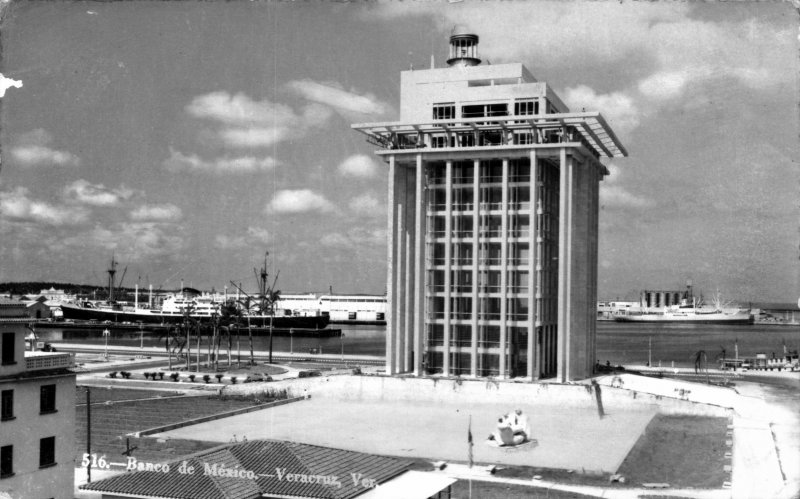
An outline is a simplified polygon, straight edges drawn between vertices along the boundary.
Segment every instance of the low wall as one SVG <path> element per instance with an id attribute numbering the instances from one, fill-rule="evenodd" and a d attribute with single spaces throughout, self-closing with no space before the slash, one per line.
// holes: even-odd
<path id="1" fill-rule="evenodd" d="M 261 410 L 277 406 L 288 404 L 302 400 L 302 398 L 289 398 L 266 403 L 216 414 L 201 417 L 179 422 L 148 429 L 128 434 L 128 435 L 139 438 L 180 428 L 206 422 L 225 418 L 237 415 Z"/>
<path id="2" fill-rule="evenodd" d="M 363 375 L 337 375 L 279 381 L 273 383 L 226 386 L 226 393 L 255 394 L 268 389 L 287 389 L 293 397 L 310 396 L 346 401 L 428 402 L 434 404 L 497 404 L 505 406 L 515 403 L 556 407 L 595 408 L 597 404 L 596 389 L 600 390 L 604 410 L 654 410 L 665 414 L 727 417 L 732 413 L 729 407 L 705 403 L 652 393 L 608 386 L 594 387 L 590 384 L 523 383 L 512 382 L 428 377 L 424 378 Z"/>

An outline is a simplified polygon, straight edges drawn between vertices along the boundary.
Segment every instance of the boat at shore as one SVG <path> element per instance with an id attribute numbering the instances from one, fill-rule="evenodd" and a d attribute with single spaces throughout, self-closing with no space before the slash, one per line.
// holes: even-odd
<path id="1" fill-rule="evenodd" d="M 93 321 L 98 323 L 165 324 L 180 324 L 188 317 L 194 320 L 209 321 L 221 316 L 221 303 L 213 298 L 204 296 L 186 297 L 168 297 L 160 308 L 135 307 L 117 303 L 84 302 L 79 304 L 62 303 L 61 308 L 64 320 Z M 323 315 L 287 315 L 283 314 L 264 314 L 242 315 L 240 321 L 243 326 L 249 325 L 255 328 L 294 329 L 324 329 L 329 323 L 329 318 Z"/>
<path id="2" fill-rule="evenodd" d="M 180 293 L 175 293 L 166 297 L 159 306 L 154 306 L 151 298 L 148 304 L 140 306 L 138 300 L 138 286 L 136 293 L 136 301 L 134 305 L 114 300 L 116 263 L 112 257 L 109 273 L 109 295 L 106 301 L 85 301 L 77 303 L 62 303 L 60 307 L 64 320 L 104 323 L 155 324 L 179 324 L 188 319 L 209 322 L 228 315 L 235 315 L 238 323 L 243 327 L 281 329 L 318 330 L 323 329 L 330 323 L 330 318 L 316 311 L 296 311 L 276 308 L 275 303 L 280 293 L 273 290 L 275 283 L 270 287 L 267 283 L 266 256 L 264 267 L 256 275 L 259 279 L 259 295 L 250 296 L 237 286 L 243 297 L 237 293 L 236 297 L 225 295 L 203 293 L 195 289 L 183 287 Z"/>
<path id="3" fill-rule="evenodd" d="M 755 319 L 754 315 L 750 309 L 742 308 L 723 303 L 718 294 L 714 298 L 711 304 L 705 305 L 702 300 L 693 296 L 691 283 L 687 283 L 687 291 L 642 291 L 638 305 L 628 303 L 627 306 L 619 308 L 609 316 L 618 322 L 680 323 L 711 324 L 753 324 Z"/>
<path id="4" fill-rule="evenodd" d="M 674 306 L 659 310 L 628 310 L 613 317 L 616 322 L 650 322 L 715 324 L 754 324 L 754 317 L 749 310 L 734 309 L 726 310 L 711 308 L 704 308 Z"/>

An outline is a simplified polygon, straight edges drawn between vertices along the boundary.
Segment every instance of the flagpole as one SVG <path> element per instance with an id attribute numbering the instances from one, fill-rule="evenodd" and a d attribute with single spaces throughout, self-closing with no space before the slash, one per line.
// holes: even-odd
<path id="1" fill-rule="evenodd" d="M 469 468 L 471 469 L 473 465 L 473 439 L 471 429 L 471 414 L 469 415 L 468 434 L 468 454 Z M 468 478 L 469 488 L 469 498 L 472 499 L 472 486 L 471 473 Z"/>

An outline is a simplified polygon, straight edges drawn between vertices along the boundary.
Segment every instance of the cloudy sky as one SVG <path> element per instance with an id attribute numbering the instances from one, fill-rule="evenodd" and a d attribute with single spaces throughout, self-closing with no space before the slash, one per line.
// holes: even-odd
<path id="1" fill-rule="evenodd" d="M 127 272 L 124 284 L 174 288 L 184 282 L 200 288 L 222 288 L 232 280 L 254 288 L 253 270 L 269 250 L 270 272 L 281 271 L 277 287 L 285 291 L 384 292 L 386 267 L 386 169 L 350 123 L 398 119 L 400 70 L 444 64 L 449 34 L 455 24 L 467 25 L 480 36 L 480 56 L 493 64 L 522 61 L 537 79 L 547 81 L 571 108 L 601 111 L 629 150 L 629 157 L 607 163 L 612 174 L 602 184 L 599 293 L 602 298 L 632 297 L 642 288 L 678 289 L 690 278 L 699 290 L 741 300 L 794 302 L 798 297 L 798 218 L 797 15 L 789 3 L 773 2 L 465 2 L 11 2 L 2 18 L 0 221 L 0 281 L 45 280 L 102 285 L 112 252 Z"/>

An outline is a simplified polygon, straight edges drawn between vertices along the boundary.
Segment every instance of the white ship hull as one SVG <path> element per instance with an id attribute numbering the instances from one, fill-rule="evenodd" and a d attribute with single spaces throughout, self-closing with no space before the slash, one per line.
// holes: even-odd
<path id="1" fill-rule="evenodd" d="M 622 315 L 615 315 L 614 320 L 620 322 L 645 322 L 656 323 L 660 322 L 669 323 L 734 324 L 752 324 L 754 321 L 754 317 L 749 310 L 724 311 L 715 311 L 709 312 L 693 310 L 686 311 L 665 311 L 661 312 L 653 311 L 632 312 Z"/>

